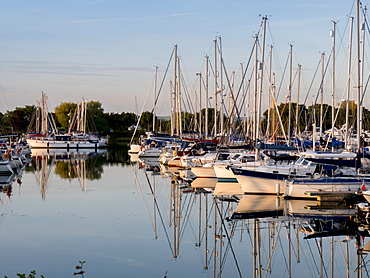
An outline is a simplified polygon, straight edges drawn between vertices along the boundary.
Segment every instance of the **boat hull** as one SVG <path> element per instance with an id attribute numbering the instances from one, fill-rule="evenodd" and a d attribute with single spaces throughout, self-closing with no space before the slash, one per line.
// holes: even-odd
<path id="1" fill-rule="evenodd" d="M 33 148 L 59 148 L 68 149 L 89 148 L 96 148 L 100 147 L 99 143 L 97 142 L 83 141 L 65 141 L 49 140 L 27 139 L 27 143 Z"/>
<path id="2" fill-rule="evenodd" d="M 311 193 L 320 192 L 353 192 L 353 193 L 360 189 L 365 185 L 370 184 L 370 179 L 363 180 L 354 178 L 326 178 L 322 179 L 297 179 L 286 182 L 285 189 L 285 196 L 293 198 L 318 198 L 314 194 L 310 195 L 306 194 L 306 192 L 313 192 Z"/>
<path id="3" fill-rule="evenodd" d="M 197 178 L 214 178 L 216 177 L 215 173 L 214 168 L 213 166 L 199 166 L 197 167 L 190 167 L 190 169 Z"/>

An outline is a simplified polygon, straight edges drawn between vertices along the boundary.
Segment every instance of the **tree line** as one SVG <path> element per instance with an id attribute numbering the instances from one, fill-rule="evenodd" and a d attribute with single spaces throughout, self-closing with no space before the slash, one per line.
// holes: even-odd
<path id="1" fill-rule="evenodd" d="M 137 124 L 138 119 L 140 118 L 138 134 L 153 130 L 153 113 L 149 111 L 145 111 L 140 117 L 134 113 L 121 113 L 105 112 L 100 101 L 89 101 L 87 104 L 87 127 L 90 132 L 95 132 L 105 135 L 129 137 L 134 132 L 130 128 Z M 291 124 L 294 125 L 298 124 L 298 131 L 311 130 L 313 122 L 318 126 L 322 123 L 323 130 L 331 129 L 332 123 L 332 106 L 327 104 L 306 106 L 301 104 L 297 107 L 297 103 L 291 103 Z M 27 105 L 24 107 L 17 107 L 12 111 L 0 112 L 1 134 L 23 134 L 29 132 L 31 122 L 35 121 L 34 117 L 36 109 L 34 105 Z M 281 124 L 286 131 L 289 121 L 289 110 L 287 104 L 282 103 L 275 109 L 266 110 L 263 114 L 263 120 L 261 123 L 261 128 L 264 133 L 269 128 L 281 134 Z M 209 127 L 204 126 L 205 109 L 201 110 L 201 118 L 198 113 L 182 112 L 182 123 L 184 132 L 195 132 L 201 125 L 201 130 L 208 128 L 208 134 L 211 134 L 214 123 L 214 109 L 208 109 L 208 121 Z M 58 128 L 62 132 L 68 132 L 71 119 L 77 107 L 77 103 L 67 102 L 62 102 L 52 113 Z M 339 128 L 346 123 L 346 115 L 348 115 L 349 127 L 355 127 L 357 111 L 357 104 L 353 101 L 349 101 L 348 105 L 349 109 L 346 113 L 347 103 L 342 102 L 335 110 L 335 127 Z M 169 117 L 165 118 L 156 117 L 156 130 L 165 133 L 169 133 L 171 129 Z M 223 115 L 225 123 L 237 130 L 237 125 L 241 125 L 244 120 Z M 370 130 L 370 111 L 363 107 L 363 129 Z M 230 118 L 234 119 L 233 123 L 227 122 Z M 203 121 L 199 124 L 199 118 Z M 217 117 L 221 117 L 218 113 Z"/>

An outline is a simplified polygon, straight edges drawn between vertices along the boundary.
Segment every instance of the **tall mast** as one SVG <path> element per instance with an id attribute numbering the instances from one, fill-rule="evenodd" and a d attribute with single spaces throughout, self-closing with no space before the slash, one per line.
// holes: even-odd
<path id="1" fill-rule="evenodd" d="M 362 135 L 362 126 L 363 108 L 363 90 L 364 72 L 364 64 L 366 63 L 362 63 L 361 68 L 360 76 L 361 84 L 361 90 L 360 95 L 361 93 L 360 102 L 360 122 L 361 130 L 360 128 L 361 134 L 359 135 Z M 367 9 L 365 5 L 363 12 L 363 23 L 361 24 L 362 40 L 361 39 L 362 47 L 362 59 L 364 59 L 365 43 L 365 31 L 366 17 L 366 13 Z"/>
<path id="2" fill-rule="evenodd" d="M 263 33 L 262 34 L 261 53 L 261 59 L 259 67 L 260 73 L 260 90 L 258 98 L 258 117 L 256 124 L 257 138 L 261 137 L 260 136 L 260 124 L 262 112 L 261 111 L 261 107 L 263 88 L 263 78 L 264 60 L 265 44 L 265 40 L 266 22 L 267 18 L 266 16 L 262 18 L 263 22 L 263 26 L 262 29 Z"/>
<path id="3" fill-rule="evenodd" d="M 335 117 L 335 33 L 336 23 L 337 22 L 333 21 L 333 29 L 331 33 L 332 41 L 332 121 L 331 134 L 332 142 L 334 137 Z M 334 148 L 332 145 L 332 150 L 333 152 Z"/>
<path id="4" fill-rule="evenodd" d="M 322 72 L 322 77 L 320 87 L 320 121 L 319 136 L 321 137 L 323 133 L 323 102 L 324 84 L 325 64 L 324 59 L 325 61 L 325 52 L 323 52 L 321 56 Z"/>
<path id="5" fill-rule="evenodd" d="M 199 73 L 195 74 L 199 76 L 199 138 L 203 137 L 202 136 L 202 118 L 201 114 L 202 110 L 202 103 L 201 99 L 202 101 L 201 88 L 202 79 L 202 75 L 199 71 Z"/>
<path id="6" fill-rule="evenodd" d="M 357 138 L 358 150 L 360 153 L 361 143 L 362 121 L 361 116 L 361 98 L 362 94 L 361 77 L 361 69 L 360 48 L 360 39 L 359 12 L 359 0 L 357 0 L 356 3 L 356 51 L 357 63 L 356 61 L 357 67 L 356 73 L 357 75 L 357 127 Z"/>
<path id="7" fill-rule="evenodd" d="M 176 110 L 177 104 L 176 106 L 177 90 L 177 45 L 174 45 L 173 55 L 174 57 L 174 78 L 172 86 L 170 86 L 171 96 L 170 100 L 171 108 L 171 136 L 175 135 L 175 129 L 177 133 L 177 129 Z"/>
<path id="8" fill-rule="evenodd" d="M 270 49 L 270 62 L 269 69 L 270 67 L 269 78 L 269 94 L 268 113 L 268 117 L 266 133 L 267 136 L 271 136 L 274 129 L 274 123 L 271 118 L 272 111 L 270 110 L 274 110 L 273 102 L 274 104 L 273 97 L 273 91 L 272 86 L 273 88 L 272 77 L 272 51 L 273 47 L 271 44 Z"/>
<path id="9" fill-rule="evenodd" d="M 224 134 L 224 98 L 223 89 L 224 91 L 223 84 L 223 74 L 222 76 L 223 71 L 222 69 L 223 64 L 222 49 L 221 36 L 218 37 L 219 45 L 220 64 L 220 82 L 219 80 L 220 85 L 218 91 L 220 94 L 220 132 L 222 137 Z"/>
<path id="10" fill-rule="evenodd" d="M 214 99 L 214 136 L 217 136 L 217 130 L 218 132 L 217 125 L 217 94 L 218 90 L 217 85 L 217 78 L 218 74 L 217 67 L 217 41 L 215 38 L 214 43 L 214 97 L 213 95 Z"/>
<path id="11" fill-rule="evenodd" d="M 347 149 L 349 142 L 349 134 L 350 136 L 349 129 L 349 103 L 351 87 L 350 85 L 351 83 L 351 68 L 352 52 L 352 48 L 353 20 L 355 18 L 351 17 L 350 18 L 350 32 L 348 48 L 348 65 L 347 72 L 348 76 L 347 87 L 346 109 L 346 132 L 345 143 L 346 149 Z"/>
<path id="12" fill-rule="evenodd" d="M 177 74 L 178 78 L 177 87 L 177 108 L 178 126 L 178 134 L 180 139 L 182 139 L 182 122 L 181 99 L 181 78 L 180 63 L 180 59 L 181 58 L 177 57 L 178 60 L 177 65 Z"/>
<path id="13" fill-rule="evenodd" d="M 171 132 L 171 136 L 174 136 L 175 125 L 174 108 L 174 85 L 171 81 L 170 84 L 170 118 Z"/>
<path id="14" fill-rule="evenodd" d="M 257 56 L 258 52 L 257 48 L 258 42 L 258 35 L 256 35 L 255 38 L 255 56 L 254 61 L 255 59 L 254 74 L 254 97 L 253 102 L 254 106 L 253 113 L 253 136 L 254 142 L 256 142 L 258 138 L 257 135 L 258 123 L 257 125 L 258 119 L 257 108 L 258 98 L 257 100 L 258 92 L 258 88 L 257 84 L 258 76 L 258 60 Z"/>
<path id="15" fill-rule="evenodd" d="M 234 92 L 235 72 L 235 71 L 233 71 L 232 74 L 231 82 L 231 86 L 228 99 L 228 105 L 229 123 L 229 130 L 228 132 L 229 138 L 232 132 L 232 129 L 234 126 L 235 113 L 234 108 L 236 105 L 235 100 L 234 102 L 234 97 L 232 97 Z M 230 141 L 230 137 L 229 139 Z"/>
<path id="16" fill-rule="evenodd" d="M 289 103 L 288 114 L 288 125 L 287 129 L 288 139 L 288 146 L 292 145 L 291 144 L 291 103 L 292 85 L 292 50 L 293 46 L 294 45 L 290 44 L 290 73 L 289 82 L 288 99 Z"/>
<path id="17" fill-rule="evenodd" d="M 209 58 L 206 54 L 205 58 L 206 58 L 206 77 L 206 88 L 205 105 L 205 138 L 208 138 L 208 108 L 209 94 L 208 96 L 209 90 L 208 92 L 209 88 L 208 80 L 209 72 L 208 66 L 209 64 Z"/>
<path id="18" fill-rule="evenodd" d="M 86 127 L 87 121 L 87 103 L 85 99 L 83 97 L 82 100 L 82 110 L 83 108 L 82 117 L 82 129 L 83 133 L 87 133 L 87 125 Z"/>
<path id="19" fill-rule="evenodd" d="M 298 136 L 299 132 L 300 134 L 299 125 L 299 118 L 298 120 L 299 114 L 299 104 L 300 90 L 301 72 L 301 66 L 302 65 L 298 64 L 298 84 L 297 95 L 296 112 L 296 117 L 295 132 L 295 136 Z"/>
<path id="20" fill-rule="evenodd" d="M 41 132 L 42 134 L 46 134 L 48 131 L 48 116 L 47 101 L 47 97 L 42 91 L 41 102 Z"/>
<path id="21" fill-rule="evenodd" d="M 158 66 L 156 66 L 155 69 L 154 86 L 154 95 L 153 112 L 153 125 L 152 123 L 153 127 L 152 128 L 153 132 L 155 132 L 156 122 L 156 106 L 157 90 L 156 92 L 157 88 L 157 80 Z"/>

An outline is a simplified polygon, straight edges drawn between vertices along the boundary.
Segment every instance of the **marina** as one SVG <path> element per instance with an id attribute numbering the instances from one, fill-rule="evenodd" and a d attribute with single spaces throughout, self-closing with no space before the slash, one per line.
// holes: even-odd
<path id="1" fill-rule="evenodd" d="M 40 57 L 20 63 L 21 55 L 2 67 L 17 72 L 17 78 L 30 84 L 0 84 L 5 99 L 3 103 L 9 106 L 3 88 L 10 90 L 14 101 L 23 101 L 24 106 L 1 113 L 0 164 L 0 277 L 71 277 L 213 277 L 289 277 L 369 277 L 370 229 L 370 113 L 367 95 L 369 76 L 367 7 L 359 0 L 328 7 L 322 17 L 311 9 L 318 4 L 259 3 L 258 7 L 276 8 L 276 14 L 286 14 L 278 21 L 269 13 L 261 13 L 253 24 L 247 15 L 248 24 L 238 23 L 221 37 L 218 28 L 228 23 L 227 16 L 244 7 L 251 11 L 254 4 L 237 1 L 221 21 L 216 11 L 227 7 L 222 2 L 212 14 L 205 5 L 197 12 L 180 7 L 172 12 L 159 1 L 160 15 L 143 6 L 138 14 L 118 1 L 89 1 L 80 7 L 85 13 L 59 13 L 38 19 L 55 18 L 43 27 L 37 43 L 22 42 L 18 47 L 38 45 L 51 34 L 70 34 L 85 43 L 91 38 L 99 38 L 99 43 L 66 45 L 72 38 L 57 41 L 67 50 L 49 44 L 41 64 Z M 47 89 L 35 104 L 27 105 L 28 91 L 36 81 Z M 31 25 L 13 32 L 7 29 L 3 53 L 11 52 L 8 44 L 21 37 L 17 32 L 36 29 Z M 103 100 L 121 109 L 129 107 L 129 113 L 104 109 Z M 140 37 L 121 41 L 122 33 L 126 28 Z M 209 32 L 201 29 L 208 29 L 217 34 L 209 43 L 208 52 L 203 46 Z M 148 63 L 155 66 L 151 86 L 144 83 L 150 80 Z M 91 26 L 84 32 L 76 32 L 68 26 Z M 99 100 L 78 99 L 80 93 L 87 93 Z M 177 37 L 184 45 L 168 42 L 163 33 L 173 39 Z M 172 47 L 166 62 L 163 57 L 165 45 Z M 121 7 L 131 12 L 112 17 Z M 331 34 L 325 39 L 319 34 L 325 28 Z M 162 23 L 161 32 L 148 31 Z M 193 26 L 186 35 L 184 21 Z M 25 76 L 17 71 L 21 68 L 33 75 Z M 28 7 L 33 13 L 47 8 Z M 175 32 L 166 32 L 176 25 L 181 27 Z M 65 10 L 78 4 L 64 3 Z M 328 14 L 335 11 L 335 19 L 328 19 Z M 140 53 L 134 45 L 148 49 Z M 46 81 L 35 78 L 42 72 Z M 117 10 L 103 3 L 117 4 Z M 90 8 L 96 15 L 88 17 Z M 103 60 L 111 54 L 111 62 Z M 205 34 L 201 41 L 198 31 Z M 249 48 L 245 43 L 248 33 Z"/>
<path id="2" fill-rule="evenodd" d="M 193 180 L 185 178 L 180 169 L 174 170 L 159 164 L 155 165 L 142 163 L 134 156 L 128 156 L 126 149 L 94 153 L 54 153 L 32 156 L 17 180 L 11 183 L 12 188 L 1 192 L 1 206 L 0 229 L 2 237 L 0 248 L 8 251 L 0 256 L 1 275 L 13 276 L 17 273 L 28 273 L 32 270 L 47 277 L 72 277 L 79 262 L 84 261 L 83 269 L 86 277 L 265 277 L 356 277 L 367 274 L 367 243 L 370 239 L 365 214 L 357 214 L 355 208 L 339 206 L 333 202 L 331 207 L 321 205 L 315 200 L 290 200 L 274 195 L 255 195 L 241 194 L 236 182 L 222 182 L 197 179 Z M 199 183 L 195 187 L 192 181 Z"/>

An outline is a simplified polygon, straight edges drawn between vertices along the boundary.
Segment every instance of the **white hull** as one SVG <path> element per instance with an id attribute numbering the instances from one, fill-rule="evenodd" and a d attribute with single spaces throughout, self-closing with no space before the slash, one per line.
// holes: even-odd
<path id="1" fill-rule="evenodd" d="M 191 187 L 194 188 L 210 188 L 214 189 L 216 185 L 217 181 L 217 179 L 213 178 L 197 178 L 191 183 Z"/>
<path id="2" fill-rule="evenodd" d="M 345 208 L 340 208 L 342 207 L 335 208 L 336 204 L 335 202 L 333 208 L 317 207 L 317 200 L 290 199 L 291 200 L 285 200 L 286 206 L 286 213 L 292 216 L 297 217 L 307 217 L 312 218 L 310 217 L 329 216 L 351 216 L 355 214 L 355 209 Z"/>
<path id="3" fill-rule="evenodd" d="M 238 182 L 217 182 L 214 190 L 213 195 L 219 196 L 236 195 L 240 195 L 244 194 Z"/>
<path id="4" fill-rule="evenodd" d="M 258 177 L 252 177 L 239 175 L 235 175 L 244 193 L 251 194 L 282 194 L 284 191 L 284 181 L 280 180 L 266 179 Z"/>
<path id="5" fill-rule="evenodd" d="M 215 173 L 214 168 L 213 166 L 199 166 L 195 167 L 191 167 L 190 169 L 194 175 L 198 178 L 214 178 L 216 177 Z"/>
<path id="6" fill-rule="evenodd" d="M 31 154 L 30 152 L 31 157 L 36 158 L 54 157 L 55 158 L 68 157 L 75 158 L 88 156 L 90 154 L 95 153 L 102 154 L 106 152 L 106 150 L 102 149 L 97 150 L 94 148 L 85 148 L 81 150 L 77 150 L 75 149 L 73 150 L 59 149 L 36 148 L 31 149 Z"/>
<path id="7" fill-rule="evenodd" d="M 232 217 L 232 218 L 236 219 L 251 218 L 261 218 L 282 216 L 284 209 L 284 201 L 281 197 L 273 196 L 249 195 L 244 195 L 241 200 L 240 199 L 238 205 L 236 208 Z"/>
<path id="8" fill-rule="evenodd" d="M 61 148 L 65 149 L 78 148 L 96 148 L 100 147 L 99 143 L 97 142 L 83 141 L 62 141 L 52 140 L 26 139 L 28 144 L 33 148 Z"/>
<path id="9" fill-rule="evenodd" d="M 159 158 L 159 155 L 160 157 L 162 151 L 161 150 L 160 148 L 147 148 L 149 149 L 145 149 L 139 152 L 138 155 L 140 157 L 155 157 Z"/>
<path id="10" fill-rule="evenodd" d="M 237 182 L 237 180 L 233 172 L 228 167 L 227 168 L 228 164 L 215 164 L 214 167 L 214 171 L 218 181 L 232 181 Z"/>
<path id="11" fill-rule="evenodd" d="M 316 196 L 311 196 L 304 193 L 307 192 L 336 192 L 340 191 L 344 192 L 349 191 L 353 193 L 362 188 L 364 182 L 360 180 L 355 180 L 351 182 L 346 182 L 346 179 L 339 178 L 334 182 L 326 182 L 325 179 L 321 181 L 322 180 L 311 180 L 307 179 L 302 182 L 302 180 L 294 180 L 286 182 L 285 191 L 285 196 L 295 198 L 316 198 Z"/>

